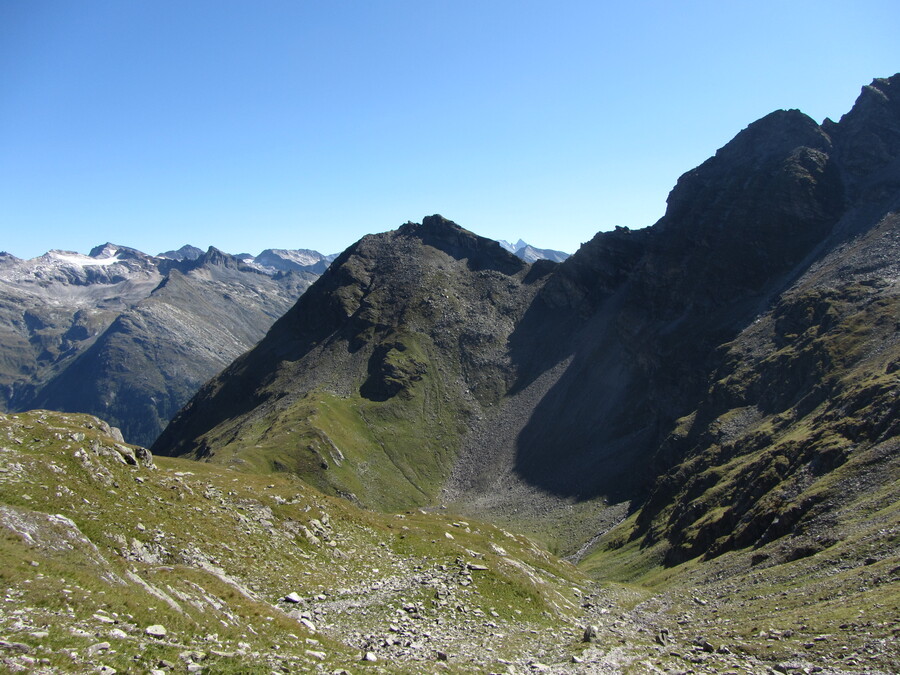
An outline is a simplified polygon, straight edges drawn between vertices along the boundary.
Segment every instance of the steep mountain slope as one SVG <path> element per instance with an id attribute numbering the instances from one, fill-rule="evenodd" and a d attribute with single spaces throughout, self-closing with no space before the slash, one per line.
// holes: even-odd
<path id="1" fill-rule="evenodd" d="M 251 352 L 202 389 L 154 446 L 164 451 L 227 462 L 248 462 L 264 471 L 279 468 L 298 472 L 313 482 L 373 506 L 392 508 L 433 502 L 452 465 L 458 443 L 476 417 L 500 399 L 514 377 L 506 351 L 507 338 L 545 275 L 505 251 L 495 242 L 475 235 L 436 215 L 418 225 L 410 223 L 393 232 L 366 237 L 345 252 Z"/>
<path id="2" fill-rule="evenodd" d="M 811 269 L 838 269 L 833 279 L 819 277 L 823 286 L 845 284 L 849 273 L 869 275 L 894 294 L 896 220 L 886 215 L 896 211 L 900 193 L 891 162 L 897 163 L 896 132 L 900 129 L 895 78 L 875 81 L 840 124 L 818 125 L 797 111 L 777 112 L 753 124 L 701 166 L 681 178 L 670 196 L 666 217 L 648 230 L 601 233 L 561 267 L 540 292 L 510 342 L 522 378 L 513 390 L 506 419 L 528 419 L 511 439 L 479 433 L 465 452 L 451 494 L 463 508 L 545 532 L 569 551 L 579 550 L 579 542 L 602 533 L 642 503 L 651 489 L 655 495 L 641 517 L 682 504 L 665 535 L 691 538 L 689 523 L 718 518 L 725 503 L 684 503 L 683 482 L 702 469 L 695 463 L 677 468 L 689 457 L 688 446 L 675 444 L 735 357 L 729 350 L 734 341 L 760 327 L 761 317 L 804 293 L 800 280 Z M 743 374 L 758 379 L 742 405 L 753 405 L 761 387 L 789 399 L 793 387 L 777 366 L 762 374 L 746 362 Z M 848 147 L 843 139 L 865 137 L 856 120 L 878 118 L 868 141 L 880 151 L 866 175 L 856 155 L 871 151 L 869 146 Z M 897 315 L 889 300 L 881 318 L 864 311 L 866 296 L 848 294 L 842 311 L 863 322 Z M 839 376 L 837 364 L 827 362 L 814 371 L 801 361 L 791 365 L 807 377 L 810 389 Z M 746 488 L 749 503 L 777 485 L 763 486 L 736 470 L 729 477 Z M 487 471 L 464 460 L 466 453 L 482 458 L 488 442 L 493 444 L 496 459 Z M 680 554 L 670 553 L 669 563 L 707 551 L 711 540 L 701 537 Z M 742 516 L 752 521 L 751 528 L 765 526 L 740 508 L 720 523 L 719 537 Z M 801 350 L 797 334 L 780 324 L 779 347 Z M 830 327 L 837 336 L 833 350 L 850 349 L 849 324 Z M 553 370 L 533 356 L 534 334 L 544 332 L 537 353 L 552 356 Z M 854 369 L 861 352 L 847 351 L 839 368 Z M 709 472 L 702 489 L 720 490 L 721 474 Z M 881 406 L 888 409 L 897 383 L 880 390 Z M 652 487 L 658 476 L 672 470 L 666 490 Z M 896 333 L 896 325 L 888 321 L 875 341 Z M 556 501 L 543 498 L 547 491 L 560 497 Z"/>
<path id="3" fill-rule="evenodd" d="M 6 410 L 12 401 L 26 398 L 92 343 L 120 313 L 149 295 L 162 280 L 163 273 L 153 259 L 132 249 L 108 245 L 94 250 L 90 256 L 54 250 L 36 259 L 24 261 L 7 254 L 0 256 L 0 345 L 0 403 Z"/>
<path id="4" fill-rule="evenodd" d="M 366 239 L 343 254 L 254 351 L 242 358 L 201 391 L 159 439 L 154 450 L 253 467 L 297 472 L 321 487 L 383 509 L 442 500 L 460 510 L 528 529 L 569 553 L 585 554 L 595 544 L 655 547 L 653 560 L 675 562 L 759 543 L 765 531 L 777 538 L 794 534 L 798 519 L 783 518 L 811 482 L 781 482 L 794 473 L 806 477 L 808 463 L 836 482 L 840 460 L 827 460 L 833 447 L 857 443 L 889 459 L 896 434 L 896 377 L 891 372 L 897 312 L 894 302 L 900 143 L 899 76 L 873 82 L 839 123 L 818 124 L 798 111 L 778 111 L 750 125 L 704 164 L 681 177 L 669 197 L 667 214 L 652 228 L 601 233 L 564 263 L 523 263 L 439 217 Z M 721 450 L 714 429 L 725 418 L 735 439 L 760 431 L 756 445 L 742 442 Z M 851 431 L 819 427 L 848 410 L 861 428 Z M 862 495 L 867 482 L 850 477 L 851 500 Z M 806 407 L 776 424 L 772 417 L 794 408 L 802 398 Z M 785 459 L 777 444 L 787 442 L 798 452 Z M 862 291 L 850 277 L 869 278 Z M 877 360 L 870 357 L 875 344 L 885 351 Z"/>
<path id="5" fill-rule="evenodd" d="M 721 346 L 719 365 L 708 377 L 708 388 L 693 411 L 681 419 L 656 454 L 656 466 L 673 468 L 660 478 L 638 516 L 631 536 L 648 546 L 664 541 L 669 564 L 701 555 L 708 558 L 749 545 L 761 550 L 769 543 L 787 536 L 773 554 L 759 552 L 757 560 L 804 557 L 827 551 L 842 539 L 856 536 L 864 523 L 897 521 L 900 423 L 900 227 L 900 77 L 865 88 L 853 111 L 836 124 L 824 124 L 838 143 L 842 176 L 850 206 L 819 249 L 824 251 L 786 291 L 733 341 Z M 871 561 L 897 555 L 896 545 L 884 527 L 859 542 Z"/>
<path id="6" fill-rule="evenodd" d="M 129 440 L 150 445 L 172 416 L 206 380 L 258 340 L 277 317 L 287 310 L 318 275 L 307 272 L 260 271 L 214 249 L 194 256 L 197 249 L 186 247 L 166 258 L 151 257 L 133 249 L 108 244 L 93 250 L 89 256 L 55 251 L 33 260 L 23 261 L 7 255 L 0 258 L 0 383 L 3 391 L 2 408 L 19 411 L 37 406 L 101 414 L 121 426 Z"/>

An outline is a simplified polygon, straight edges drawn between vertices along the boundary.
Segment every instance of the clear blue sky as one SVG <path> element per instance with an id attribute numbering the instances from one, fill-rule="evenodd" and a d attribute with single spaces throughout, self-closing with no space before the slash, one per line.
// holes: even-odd
<path id="1" fill-rule="evenodd" d="M 0 248 L 27 259 L 55 247 L 83 252 L 107 240 L 153 253 L 187 244 L 253 254 L 268 246 L 338 252 L 365 234 L 387 230 L 437 212 L 480 234 L 572 252 L 601 229 L 649 226 L 664 213 L 666 195 L 680 175 L 706 159 L 750 122 L 778 108 L 799 108 L 819 121 L 847 112 L 864 84 L 900 71 L 900 4 L 896 0 L 651 2 L 488 0 L 259 0 L 0 0 Z"/>

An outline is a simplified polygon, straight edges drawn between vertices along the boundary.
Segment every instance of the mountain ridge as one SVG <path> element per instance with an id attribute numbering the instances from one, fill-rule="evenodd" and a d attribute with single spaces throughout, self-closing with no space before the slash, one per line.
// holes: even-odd
<path id="1" fill-rule="evenodd" d="M 38 406 L 98 414 L 121 426 L 129 439 L 149 446 L 171 417 L 203 382 L 259 339 L 267 328 L 318 275 L 304 270 L 288 271 L 255 268 L 213 247 L 204 252 L 189 247 L 173 258 L 150 256 L 130 247 L 109 243 L 94 247 L 88 255 L 56 250 L 26 261 L 7 254 L 0 261 L 0 309 L 4 335 L 0 376 L 1 404 L 4 410 L 19 411 Z"/>
<path id="2" fill-rule="evenodd" d="M 657 480 L 685 458 L 657 451 L 706 396 L 710 377 L 724 366 L 728 346 L 777 303 L 815 263 L 851 237 L 874 228 L 872 213 L 890 211 L 898 201 L 890 162 L 879 153 L 866 170 L 857 158 L 869 152 L 855 140 L 854 120 L 892 109 L 895 77 L 871 84 L 888 102 L 866 89 L 842 122 L 819 125 L 799 111 L 777 111 L 748 126 L 707 161 L 682 176 L 670 194 L 666 215 L 651 228 L 600 233 L 564 263 L 525 263 L 436 215 L 366 239 L 337 258 L 328 272 L 239 366 L 241 384 L 228 385 L 231 370 L 205 389 L 160 438 L 153 451 L 249 462 L 258 468 L 293 467 L 319 487 L 352 494 L 370 506 L 384 506 L 412 484 L 413 504 L 435 503 L 438 487 L 450 485 L 455 506 L 542 532 L 548 513 L 564 514 L 572 498 L 586 514 L 617 513 L 641 508 Z M 383 448 L 397 446 L 438 470 L 423 493 L 407 469 L 397 481 L 384 480 L 364 497 L 346 487 L 355 481 L 348 461 L 336 472 L 327 461 L 298 461 L 304 452 L 255 453 L 246 430 L 263 428 L 278 401 L 277 419 L 290 420 L 303 438 L 319 438 L 313 456 L 356 453 L 355 462 L 368 462 L 361 440 L 374 429 Z M 444 401 L 467 430 L 433 427 L 439 448 L 426 443 L 418 452 L 400 438 L 414 420 L 436 419 Z M 441 304 L 437 314 L 416 296 L 414 279 L 443 272 L 448 258 L 458 262 L 453 278 L 438 276 L 457 304 Z M 321 416 L 326 400 L 331 411 L 370 410 L 358 424 L 367 432 L 353 439 Z M 410 262 L 418 272 L 406 276 L 389 261 L 389 243 L 405 238 L 423 243 Z M 573 551 L 596 536 L 589 519 L 558 538 L 564 550 Z M 503 274 L 516 276 L 516 300 L 502 300 Z M 461 312 L 472 326 L 462 333 L 442 316 Z M 892 139 L 900 118 L 882 124 L 877 138 Z M 430 372 L 447 385 L 440 392 L 427 390 Z M 504 467 L 489 482 L 480 471 L 486 467 Z M 530 512 L 526 495 L 543 494 Z M 499 274 L 492 286 L 476 275 Z M 384 471 L 398 469 L 395 458 L 382 465 Z M 218 392 L 233 390 L 228 407 Z M 372 422 L 375 409 L 386 417 Z"/>
<path id="3" fill-rule="evenodd" d="M 179 416 L 185 425 L 201 419 L 200 408 L 224 424 L 222 434 L 253 446 L 255 437 L 278 456 L 258 460 L 281 465 L 329 463 L 320 459 L 333 452 L 334 438 L 350 430 L 368 437 L 386 453 L 379 495 L 392 500 L 402 493 L 419 503 L 432 498 L 441 473 L 446 473 L 450 446 L 461 433 L 464 422 L 480 405 L 476 401 L 495 399 L 509 373 L 494 357 L 502 352 L 504 336 L 512 327 L 511 316 L 524 301 L 517 293 L 535 288 L 534 280 L 525 277 L 532 267 L 501 248 L 498 243 L 467 231 L 439 216 L 430 216 L 420 225 L 409 223 L 392 232 L 365 237 L 341 254 L 317 283 L 318 292 L 301 298 L 274 326 L 256 348 L 226 370 L 233 381 L 213 380 Z M 381 438 L 369 415 L 408 415 L 424 400 L 443 400 L 442 409 L 414 426 Z M 284 419 L 279 431 L 228 425 L 237 413 L 248 413 L 257 405 Z M 361 496 L 362 486 L 344 464 L 328 474 L 340 482 L 339 492 Z M 465 309 L 485 295 L 493 295 L 497 308 L 490 317 L 475 322 Z M 317 415 L 327 414 L 328 432 L 292 418 L 291 406 L 295 403 Z M 318 377 L 322 383 L 303 395 L 282 395 L 279 382 L 311 383 Z M 277 448 L 278 440 L 308 448 L 300 458 L 287 458 Z M 419 442 L 431 449 L 428 461 L 410 463 Z M 204 441 L 189 451 L 205 458 L 211 443 Z M 280 364 L 271 374 L 258 365 L 271 360 Z M 400 483 L 384 474 L 400 467 Z M 375 273 L 391 276 L 395 282 L 375 281 Z M 171 442 L 172 435 L 165 435 L 154 447 Z M 246 420 L 250 426 L 260 416 L 257 411 Z M 210 408 L 205 405 L 211 395 L 217 402 Z"/>

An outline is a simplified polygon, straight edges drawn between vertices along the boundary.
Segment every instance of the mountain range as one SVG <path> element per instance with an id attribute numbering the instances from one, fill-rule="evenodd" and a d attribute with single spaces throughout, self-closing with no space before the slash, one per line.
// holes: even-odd
<path id="1" fill-rule="evenodd" d="M 368 236 L 344 252 L 253 350 L 241 357 L 201 390 L 157 441 L 153 451 L 295 472 L 324 490 L 351 496 L 367 507 L 392 509 L 449 502 L 475 516 L 514 513 L 517 524 L 544 529 L 549 512 L 568 512 L 570 499 L 602 521 L 642 507 L 635 536 L 668 541 L 667 560 L 682 560 L 703 552 L 760 544 L 772 520 L 784 523 L 794 503 L 780 504 L 779 490 L 806 490 L 810 459 L 827 436 L 837 464 L 864 438 L 858 430 L 851 439 L 822 422 L 845 410 L 841 425 L 864 403 L 874 428 L 866 443 L 877 444 L 892 436 L 895 292 L 898 122 L 895 80 L 880 80 L 865 89 L 853 109 L 839 121 L 818 124 L 799 111 L 778 111 L 750 125 L 705 163 L 681 177 L 669 197 L 666 215 L 651 228 L 600 233 L 564 263 L 527 262 L 436 214 L 388 233 Z M 741 481 L 741 457 L 752 449 L 768 452 L 751 496 L 726 492 L 684 516 L 656 507 L 681 493 L 673 476 L 684 475 L 686 463 L 721 480 Z M 557 534 L 563 551 L 571 551 L 598 534 L 590 518 Z M 815 428 L 814 452 L 797 435 Z M 685 493 L 699 499 L 710 486 L 703 483 Z M 855 332 L 853 350 L 847 332 L 852 321 L 866 327 Z"/>
<path id="2" fill-rule="evenodd" d="M 13 412 L 38 407 L 96 414 L 120 427 L 129 441 L 149 446 L 179 408 L 196 392 L 200 385 L 257 342 L 276 318 L 289 308 L 316 278 L 328 258 L 303 252 L 310 260 L 306 267 L 298 266 L 295 258 L 286 253 L 282 268 L 276 268 L 277 254 L 269 251 L 262 262 L 240 260 L 211 247 L 206 253 L 188 247 L 156 257 L 122 246 L 105 244 L 85 255 L 57 250 L 27 261 L 0 254 L 0 408 Z"/>
<path id="3" fill-rule="evenodd" d="M 107 243 L 84 255 L 67 251 L 53 251 L 28 261 L 0 252 L 0 410 L 21 411 L 37 407 L 98 415 L 119 427 L 129 441 L 148 446 L 203 383 L 262 338 L 269 327 L 337 257 L 306 249 L 267 249 L 255 256 L 248 254 L 229 255 L 214 248 L 204 251 L 190 245 L 151 256 L 134 249 Z M 521 242 L 522 255 L 566 255 L 555 252 L 540 252 Z"/>
<path id="4" fill-rule="evenodd" d="M 23 589 L 0 608 L 1 649 L 21 634 L 21 655 L 55 644 L 39 625 L 65 626 L 79 647 L 58 657 L 85 665 L 88 649 L 106 655 L 101 624 L 119 622 L 116 667 L 173 668 L 176 657 L 189 669 L 227 672 L 367 668 L 393 672 L 769 672 L 891 673 L 900 661 L 900 480 L 900 74 L 871 82 L 841 120 L 817 122 L 797 110 L 779 110 L 751 124 L 705 162 L 677 179 L 663 217 L 652 227 L 601 232 L 565 260 L 528 259 L 524 247 L 492 242 L 437 214 L 365 237 L 335 258 L 255 344 L 197 390 L 147 451 L 130 445 L 99 419 L 37 411 L 0 418 L 0 522 L 9 534 L 0 547 L 5 577 Z M 239 301 L 249 290 L 238 273 L 276 281 L 298 272 L 267 274 L 218 251 L 221 262 L 203 287 Z M 187 268 L 148 288 L 175 287 L 167 308 L 195 303 Z M 161 265 L 197 265 L 196 251 L 182 248 Z M 100 596 L 106 577 L 120 589 L 121 599 Z M 164 349 L 146 358 L 159 369 L 171 360 Z M 111 280 L 114 262 L 90 271 Z M 84 363 L 111 363 L 112 341 L 101 359 Z M 124 256 L 97 250 L 96 260 Z"/>

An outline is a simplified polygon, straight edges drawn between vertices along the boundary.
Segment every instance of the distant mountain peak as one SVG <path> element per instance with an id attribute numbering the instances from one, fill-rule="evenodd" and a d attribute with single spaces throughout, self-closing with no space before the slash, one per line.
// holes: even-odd
<path id="1" fill-rule="evenodd" d="M 176 250 L 172 250 L 157 254 L 157 257 L 170 259 L 179 261 L 186 260 L 195 260 L 199 258 L 204 254 L 203 250 L 191 245 L 187 244 Z"/>
<path id="2" fill-rule="evenodd" d="M 550 249 L 541 249 L 531 245 L 520 238 L 514 245 L 504 239 L 499 241 L 500 246 L 524 261 L 531 263 L 542 259 L 557 262 L 562 262 L 571 255 L 562 251 Z"/>
<path id="3" fill-rule="evenodd" d="M 122 247 L 108 242 L 106 243 L 95 247 L 90 251 L 89 256 L 95 258 L 108 258 L 116 256 Z"/>
<path id="4" fill-rule="evenodd" d="M 271 248 L 263 250 L 258 256 L 244 255 L 240 257 L 244 263 L 267 273 L 287 272 L 291 271 L 310 272 L 316 274 L 322 274 L 337 256 L 333 255 L 324 255 L 318 251 L 307 249 L 277 249 Z"/>

